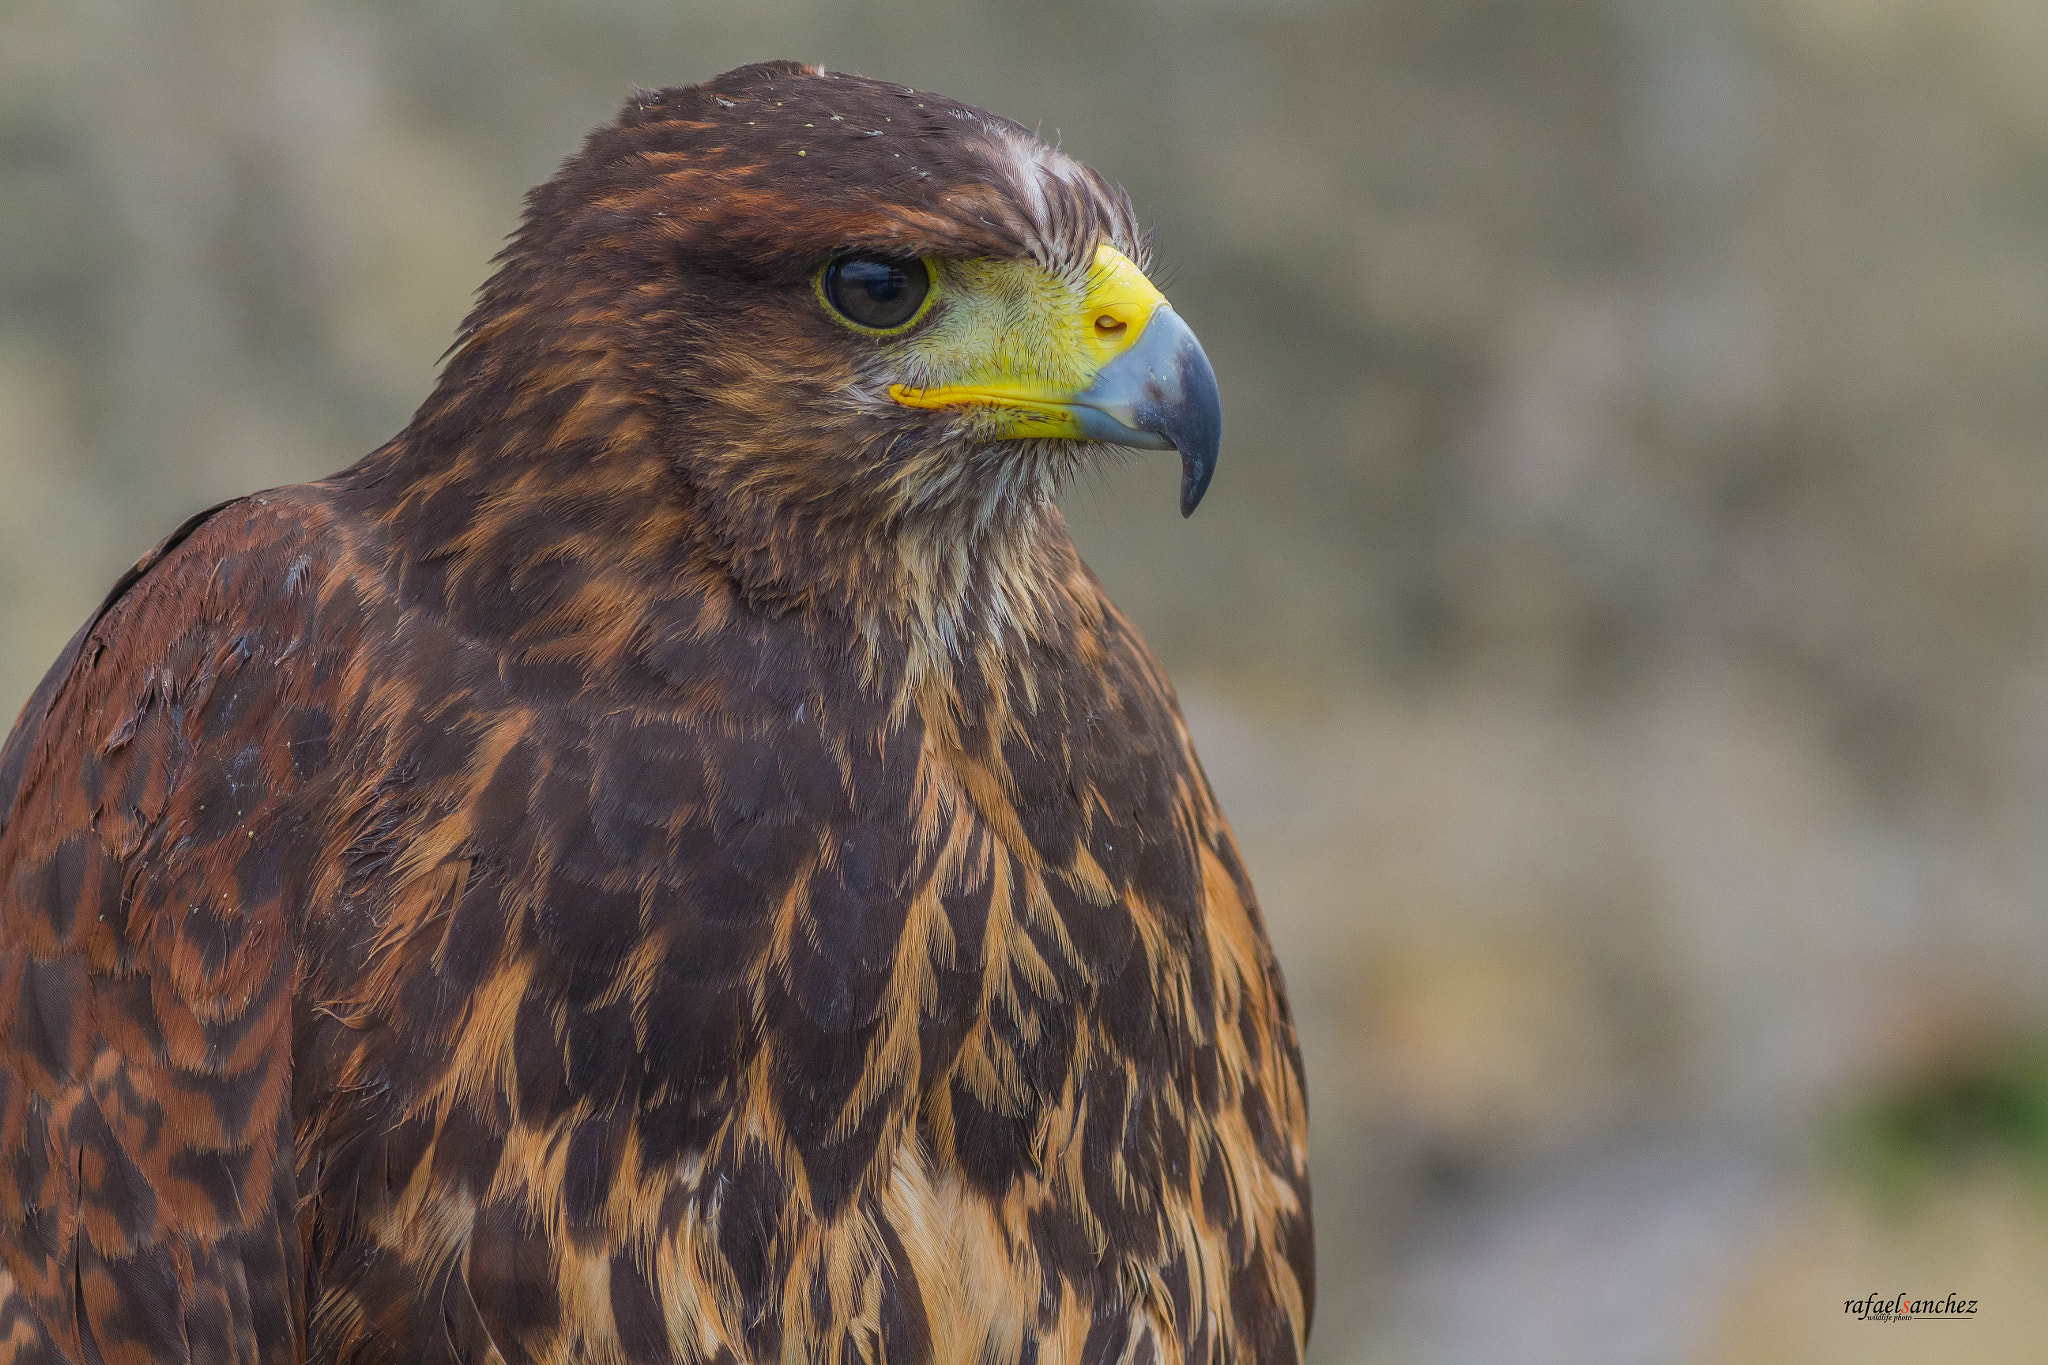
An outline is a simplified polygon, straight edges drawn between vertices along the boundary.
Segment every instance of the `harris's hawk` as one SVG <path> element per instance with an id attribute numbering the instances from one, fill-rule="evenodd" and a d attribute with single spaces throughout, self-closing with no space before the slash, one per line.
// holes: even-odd
<path id="1" fill-rule="evenodd" d="M 1160 667 L 1075 554 L 1052 493 L 1106 444 L 1180 449 L 1184 511 L 1203 495 L 1220 435 L 1214 378 L 1192 334 L 1145 277 L 1146 246 L 1124 194 L 1017 125 L 937 96 L 788 63 L 636 97 L 531 199 L 433 394 L 396 439 L 334 478 L 239 499 L 196 517 L 128 573 L 47 674 L 0 760 L 0 1359 L 102 1365 L 160 1361 L 1258 1363 L 1298 1359 L 1313 1298 L 1303 1083 L 1294 1032 L 1250 884 Z"/>

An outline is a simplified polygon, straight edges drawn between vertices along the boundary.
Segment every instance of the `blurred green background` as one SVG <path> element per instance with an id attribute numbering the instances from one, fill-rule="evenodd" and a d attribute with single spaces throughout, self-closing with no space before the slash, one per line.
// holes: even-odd
<path id="1" fill-rule="evenodd" d="M 1065 500 L 1085 552 L 1167 661 L 1247 854 L 1293 987 L 1312 1072 L 1321 1268 L 1320 1365 L 2038 1360 L 2048 1320 L 2048 912 L 2048 7 L 2039 0 L 1268 0 L 898 3 L 467 0 L 0 0 L 0 710 L 9 714 L 118 571 L 189 512 L 220 497 L 334 471 L 406 420 L 529 187 L 628 93 L 784 55 L 942 91 L 1034 125 L 1129 188 L 1154 227 L 1168 291 L 1205 340 L 1226 390 L 1225 458 L 1199 517 L 1176 517 L 1170 460 L 1100 471 Z M 1846 1320 L 1844 1300 L 1898 1292 L 1978 1298 L 1976 1322 L 1892 1327 Z"/>

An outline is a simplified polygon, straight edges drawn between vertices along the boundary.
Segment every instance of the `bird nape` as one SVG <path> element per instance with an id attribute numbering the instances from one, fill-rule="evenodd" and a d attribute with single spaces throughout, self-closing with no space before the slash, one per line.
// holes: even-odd
<path id="1" fill-rule="evenodd" d="M 1146 279 L 1147 245 L 1124 194 L 1017 125 L 931 94 L 780 62 L 636 97 L 531 199 L 434 392 L 395 440 L 329 480 L 243 497 L 195 518 L 129 573 L 49 671 L 0 758 L 0 1359 L 118 1365 L 151 1361 L 1237 1363 L 1297 1361 L 1313 1302 L 1304 1091 L 1294 1030 L 1251 886 L 1161 668 L 1078 558 L 1052 498 L 1062 479 L 1110 445 L 1178 448 L 1186 512 L 1206 488 L 1221 431 L 1214 378 L 1192 333 Z"/>

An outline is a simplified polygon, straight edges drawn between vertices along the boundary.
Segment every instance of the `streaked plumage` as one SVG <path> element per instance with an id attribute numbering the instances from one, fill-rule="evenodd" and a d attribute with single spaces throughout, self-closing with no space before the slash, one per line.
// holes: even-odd
<path id="1" fill-rule="evenodd" d="M 1060 439 L 986 440 L 986 414 L 892 405 L 880 348 L 825 316 L 810 281 L 844 250 L 1011 263 L 1077 281 L 1103 241 L 1144 265 L 1144 246 L 1123 195 L 1017 126 L 933 96 L 780 63 L 637 99 L 540 190 L 427 403 L 395 441 L 335 478 L 240 499 L 195 519 L 133 570 L 50 671 L 0 758 L 0 1359 L 46 1361 L 1053 1362 L 1291 1362 L 1307 1333 L 1312 1286 L 1303 1089 L 1294 1034 L 1251 888 L 1159 666 L 1077 557 L 1049 495 L 1090 446 Z"/>

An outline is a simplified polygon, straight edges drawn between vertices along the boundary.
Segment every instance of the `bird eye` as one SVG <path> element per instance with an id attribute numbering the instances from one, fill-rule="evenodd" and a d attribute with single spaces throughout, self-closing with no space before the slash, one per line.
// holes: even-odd
<path id="1" fill-rule="evenodd" d="M 930 291 L 931 275 L 924 261 L 849 255 L 833 261 L 825 269 L 821 285 L 825 299 L 836 312 L 862 328 L 887 331 L 906 325 L 918 315 Z"/>

